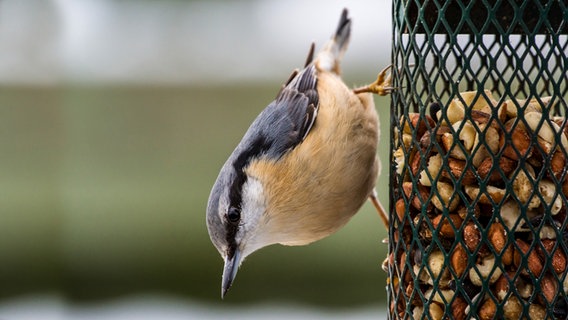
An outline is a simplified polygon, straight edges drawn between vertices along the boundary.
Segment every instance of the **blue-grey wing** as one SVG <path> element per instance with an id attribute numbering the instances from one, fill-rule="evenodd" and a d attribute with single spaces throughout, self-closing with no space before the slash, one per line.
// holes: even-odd
<path id="1" fill-rule="evenodd" d="M 242 141 L 245 145 L 246 152 L 261 153 L 273 158 L 278 158 L 291 149 L 298 145 L 309 133 L 316 120 L 318 108 L 317 77 L 315 66 L 311 65 L 301 71 L 286 84 L 274 101 L 267 106 L 252 124 Z"/>

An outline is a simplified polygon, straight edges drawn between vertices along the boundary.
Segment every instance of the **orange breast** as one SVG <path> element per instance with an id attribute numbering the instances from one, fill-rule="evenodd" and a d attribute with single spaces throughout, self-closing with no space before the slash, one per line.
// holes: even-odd
<path id="1" fill-rule="evenodd" d="M 248 174 L 260 180 L 268 197 L 269 218 L 265 222 L 265 228 L 278 235 L 278 243 L 292 245 L 302 245 L 318 240 L 338 230 L 358 211 L 370 194 L 376 182 L 378 167 L 376 151 L 378 143 L 378 117 L 370 94 L 355 95 L 336 75 L 329 73 L 322 73 L 318 76 L 319 110 L 315 124 L 304 141 L 278 161 L 264 162 L 253 161 L 247 169 Z"/>

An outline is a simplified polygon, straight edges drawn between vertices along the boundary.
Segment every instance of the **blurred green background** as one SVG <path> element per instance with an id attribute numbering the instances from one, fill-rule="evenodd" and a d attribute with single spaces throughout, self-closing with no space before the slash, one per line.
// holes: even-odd
<path id="1" fill-rule="evenodd" d="M 255 117 L 273 98 L 291 70 L 302 65 L 310 41 L 316 40 L 320 48 L 334 30 L 341 8 L 348 7 L 354 20 L 353 41 L 344 63 L 346 84 L 355 86 L 373 81 L 378 71 L 388 64 L 390 22 L 377 22 L 380 13 L 389 17 L 391 9 L 369 1 L 262 2 L 194 1 L 19 1 L 0 1 L 0 51 L 10 59 L 0 62 L 0 213 L 0 298 L 4 301 L 27 295 L 55 293 L 73 304 L 98 303 L 138 294 L 161 294 L 204 304 L 217 304 L 223 308 L 268 303 L 298 303 L 326 309 L 385 305 L 386 274 L 379 268 L 388 248 L 380 241 L 388 235 L 372 206 L 367 203 L 345 228 L 330 237 L 306 247 L 271 246 L 252 255 L 244 263 L 229 295 L 221 303 L 220 292 L 222 261 L 209 239 L 205 224 L 205 209 L 209 192 L 220 168 Z M 382 136 L 379 152 L 383 165 L 382 175 L 377 185 L 381 202 L 388 204 L 388 144 L 389 98 L 377 97 Z M 26 13 L 36 18 L 26 27 L 11 16 Z M 276 29 L 287 37 L 269 33 Z M 216 25 L 223 19 L 225 26 Z"/>

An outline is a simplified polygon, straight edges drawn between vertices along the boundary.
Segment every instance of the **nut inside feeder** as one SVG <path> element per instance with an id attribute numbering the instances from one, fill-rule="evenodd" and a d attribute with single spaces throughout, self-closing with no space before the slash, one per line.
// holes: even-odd
<path id="1" fill-rule="evenodd" d="M 506 1 L 496 5 L 481 1 L 453 2 L 437 1 L 402 1 L 394 1 L 394 27 L 393 60 L 398 69 L 393 69 L 394 86 L 398 88 L 392 96 L 391 177 L 389 256 L 386 262 L 389 278 L 388 291 L 389 319 L 568 319 L 567 235 L 568 175 L 567 169 L 568 143 L 567 99 L 568 95 L 568 41 L 566 24 L 555 20 L 553 9 L 568 11 L 564 4 L 553 1 L 542 5 L 545 10 L 531 10 L 533 2 Z M 500 17 L 512 8 L 515 16 Z"/>

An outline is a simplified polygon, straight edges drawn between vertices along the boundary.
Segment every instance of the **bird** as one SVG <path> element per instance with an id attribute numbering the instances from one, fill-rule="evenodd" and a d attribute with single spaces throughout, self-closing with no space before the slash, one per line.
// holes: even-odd
<path id="1" fill-rule="evenodd" d="M 255 119 L 221 169 L 211 191 L 206 210 L 206 222 L 210 239 L 224 260 L 221 290 L 221 298 L 225 297 L 235 278 L 242 261 L 252 253 L 268 245 L 279 244 L 292 246 L 305 245 L 329 236 L 344 226 L 369 197 L 387 228 L 388 217 L 375 192 L 375 187 L 380 165 L 377 154 L 379 138 L 379 120 L 371 94 L 387 95 L 392 91 L 390 65 L 378 73 L 377 80 L 369 85 L 351 90 L 341 79 L 340 63 L 349 43 L 352 23 L 347 9 L 343 9 L 335 34 L 314 57 L 315 47 L 312 42 L 303 70 L 295 70 L 279 91 L 276 97 Z"/>

